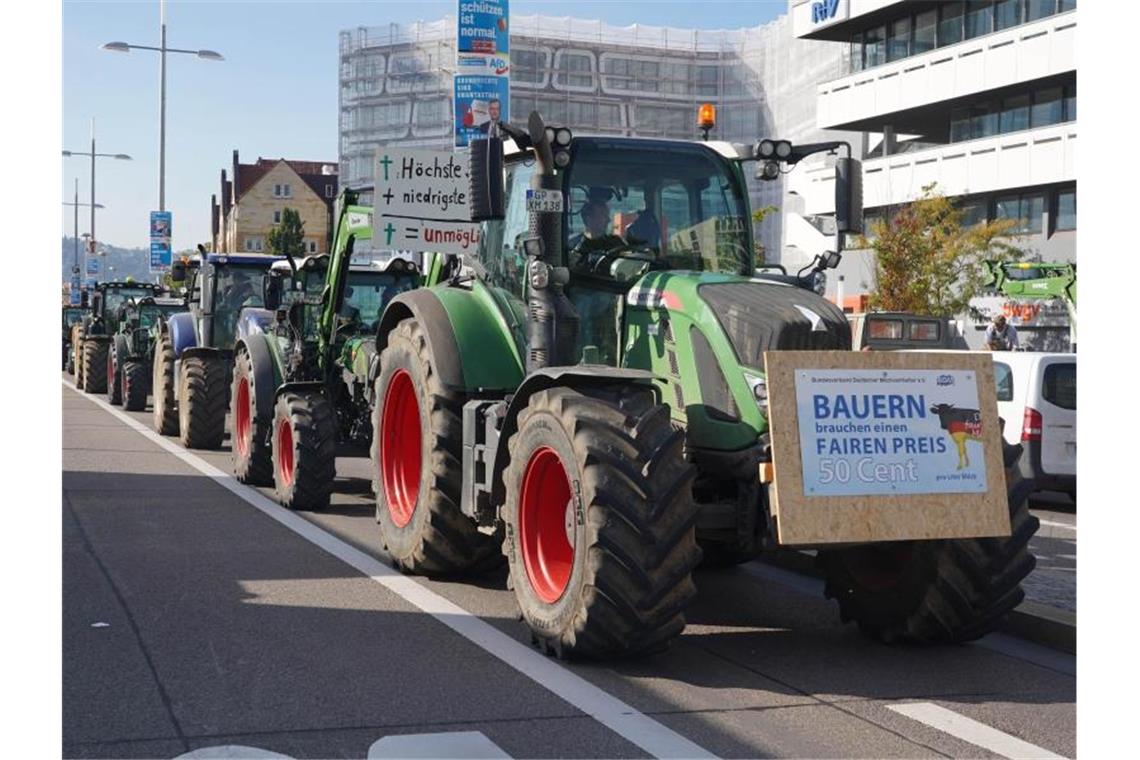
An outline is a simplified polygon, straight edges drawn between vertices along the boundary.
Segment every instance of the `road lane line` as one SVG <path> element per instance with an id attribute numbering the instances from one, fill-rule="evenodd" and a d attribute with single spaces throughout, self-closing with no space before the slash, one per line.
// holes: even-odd
<path id="1" fill-rule="evenodd" d="M 364 574 L 603 725 L 656 758 L 716 758 L 713 754 L 562 666 L 556 661 L 517 641 L 449 600 L 362 551 L 350 545 L 297 514 L 286 509 L 253 488 L 239 483 L 231 474 L 224 472 L 99 398 L 83 394 L 69 381 L 62 380 L 63 385 L 95 404 L 134 430 L 271 518 Z"/>
<path id="2" fill-rule="evenodd" d="M 1063 760 L 1063 756 L 1051 752 L 935 704 L 927 702 L 887 705 L 888 709 L 974 745 L 995 753 L 1003 757 L 1012 759 L 1031 758 L 1045 758 L 1051 760 Z"/>

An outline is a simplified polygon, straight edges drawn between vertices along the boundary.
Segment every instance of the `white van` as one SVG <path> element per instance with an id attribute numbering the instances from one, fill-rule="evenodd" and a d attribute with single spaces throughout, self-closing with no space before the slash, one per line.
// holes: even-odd
<path id="1" fill-rule="evenodd" d="M 1021 443 L 1024 448 L 1020 464 L 1023 476 L 1035 478 L 1039 489 L 1065 491 L 1076 501 L 1076 353 L 1014 352 L 993 352 L 999 414 L 1005 420 L 1004 437 L 1009 443 Z"/>

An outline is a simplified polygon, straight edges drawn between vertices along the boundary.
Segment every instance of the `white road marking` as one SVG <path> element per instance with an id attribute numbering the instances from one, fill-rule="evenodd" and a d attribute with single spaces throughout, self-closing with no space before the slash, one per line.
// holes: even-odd
<path id="1" fill-rule="evenodd" d="M 261 748 L 242 745 L 218 745 L 220 746 L 204 747 L 176 756 L 173 760 L 292 760 L 291 756 L 285 755 Z"/>
<path id="2" fill-rule="evenodd" d="M 1077 527 L 1071 524 L 1048 520 L 1043 518 L 1038 518 L 1041 525 L 1069 530 L 1075 533 L 1077 531 Z"/>
<path id="3" fill-rule="evenodd" d="M 378 760 L 390 758 L 465 758 L 493 760 L 510 759 L 509 755 L 482 733 L 477 731 L 424 734 L 394 735 L 381 738 L 372 744 L 367 755 L 368 760 Z"/>
<path id="4" fill-rule="evenodd" d="M 1016 759 L 1027 758 L 1063 759 L 1063 756 L 1054 753 L 932 703 L 906 703 L 908 704 L 887 705 L 888 709 L 1006 758 Z"/>
<path id="5" fill-rule="evenodd" d="M 611 730 L 656 758 L 715 758 L 712 753 L 563 667 L 554 660 L 520 643 L 454 603 L 369 555 L 353 547 L 300 516 L 286 509 L 254 489 L 239 483 L 229 474 L 222 471 L 102 400 L 78 391 L 72 382 L 62 380 L 63 385 L 95 404 L 131 428 L 268 516 L 372 579 Z"/>

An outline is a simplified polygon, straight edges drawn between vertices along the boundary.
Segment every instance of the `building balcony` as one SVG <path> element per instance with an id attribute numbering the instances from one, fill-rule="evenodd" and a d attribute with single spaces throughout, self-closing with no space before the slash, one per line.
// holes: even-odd
<path id="1" fill-rule="evenodd" d="M 821 128 L 860 131 L 880 131 L 883 123 L 891 123 L 898 113 L 1075 71 L 1076 12 L 1066 12 L 865 70 L 850 73 L 818 86 L 817 126 Z"/>
<path id="2" fill-rule="evenodd" d="M 1003 134 L 988 138 L 949 144 L 903 154 L 865 160 L 863 166 L 863 189 L 864 207 L 869 209 L 906 203 L 920 196 L 924 186 L 936 183 L 939 191 L 948 196 L 985 193 L 1011 189 L 1076 181 L 1076 156 L 1077 122 L 1068 122 L 1047 127 Z M 820 162 L 792 173 L 790 189 L 803 198 L 804 213 L 810 215 L 834 214 L 834 169 Z"/>

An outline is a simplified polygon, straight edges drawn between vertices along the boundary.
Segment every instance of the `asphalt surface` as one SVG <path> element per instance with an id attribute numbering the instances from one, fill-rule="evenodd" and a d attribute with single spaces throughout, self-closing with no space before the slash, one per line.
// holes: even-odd
<path id="1" fill-rule="evenodd" d="M 63 388 L 63 750 L 66 757 L 244 756 L 239 746 L 299 757 L 421 756 L 626 757 L 711 754 L 723 757 L 922 757 L 1075 756 L 1075 658 L 996 634 L 968 646 L 888 647 L 867 641 L 818 592 L 818 581 L 757 564 L 697 574 L 700 595 L 683 636 L 664 654 L 620 663 L 566 665 L 536 654 L 501 571 L 462 583 L 403 577 L 389 569 L 378 546 L 367 459 L 341 457 L 334 506 L 324 514 L 291 514 L 209 468 L 230 472 L 228 450 L 179 456 L 177 444 L 137 431 L 123 417 L 151 426 L 151 413 L 115 414 L 67 386 Z"/>
<path id="2" fill-rule="evenodd" d="M 1037 559 L 1037 567 L 1024 584 L 1027 599 L 1076 614 L 1077 524 L 1075 503 L 1066 495 L 1053 492 L 1041 492 L 1032 496 L 1030 500 L 1031 512 L 1039 518 L 1041 525 L 1036 536 L 1030 541 L 1030 547 Z"/>

